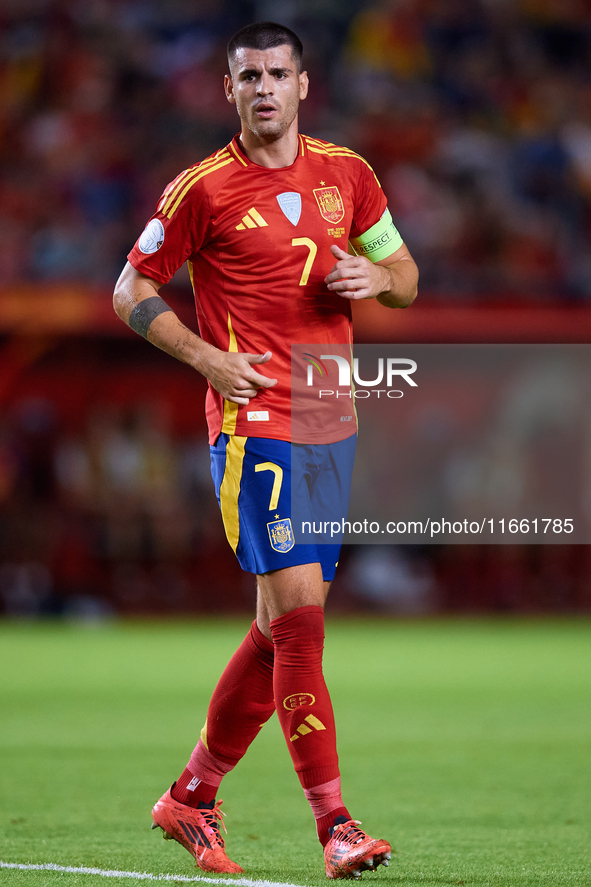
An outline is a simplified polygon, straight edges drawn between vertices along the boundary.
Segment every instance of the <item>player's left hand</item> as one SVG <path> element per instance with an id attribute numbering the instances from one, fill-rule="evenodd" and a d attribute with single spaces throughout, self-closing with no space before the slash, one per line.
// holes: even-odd
<path id="1" fill-rule="evenodd" d="M 374 264 L 364 257 L 350 255 L 334 243 L 330 248 L 333 256 L 338 260 L 325 279 L 325 283 L 330 291 L 350 300 L 372 299 L 388 289 L 390 285 L 390 278 L 387 270 L 382 266 Z"/>

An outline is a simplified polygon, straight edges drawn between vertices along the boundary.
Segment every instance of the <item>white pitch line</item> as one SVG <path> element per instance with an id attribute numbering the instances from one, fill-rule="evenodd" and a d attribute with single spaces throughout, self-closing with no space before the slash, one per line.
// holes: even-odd
<path id="1" fill-rule="evenodd" d="M 11 863 L 0 860 L 0 868 L 24 871 L 52 871 L 62 873 L 89 874 L 110 878 L 122 878 L 151 881 L 167 881 L 189 883 L 206 883 L 230 885 L 237 885 L 237 887 L 300 887 L 288 882 L 274 882 L 266 880 L 257 880 L 245 878 L 230 879 L 226 878 L 214 878 L 201 876 L 191 877 L 178 874 L 155 874 L 144 872 L 109 870 L 80 866 L 81 867 L 65 866 L 54 863 L 31 864 Z"/>

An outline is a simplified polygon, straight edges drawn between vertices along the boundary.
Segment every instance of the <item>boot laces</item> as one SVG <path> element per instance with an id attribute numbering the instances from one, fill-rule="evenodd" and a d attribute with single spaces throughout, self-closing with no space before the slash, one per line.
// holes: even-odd
<path id="1" fill-rule="evenodd" d="M 352 820 L 339 825 L 336 830 L 335 836 L 338 840 L 351 845 L 355 845 L 364 841 L 368 836 L 360 829 L 357 826 L 361 825 L 361 821 Z"/>
<path id="2" fill-rule="evenodd" d="M 220 800 L 217 801 L 212 809 L 206 808 L 199 808 L 199 812 L 203 817 L 206 823 L 214 832 L 222 847 L 226 846 L 224 840 L 221 835 L 219 824 L 221 823 L 223 830 L 227 835 L 227 830 L 225 826 L 224 819 L 225 813 L 219 808 L 224 801 Z"/>

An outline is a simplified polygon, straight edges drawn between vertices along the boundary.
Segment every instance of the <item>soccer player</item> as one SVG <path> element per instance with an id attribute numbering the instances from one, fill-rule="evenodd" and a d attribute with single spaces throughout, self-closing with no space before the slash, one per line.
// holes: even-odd
<path id="1" fill-rule="evenodd" d="M 308 76 L 301 66 L 302 43 L 290 29 L 267 21 L 241 29 L 228 44 L 229 71 L 224 82 L 226 99 L 236 106 L 242 130 L 227 146 L 179 175 L 164 191 L 154 214 L 132 250 L 115 289 L 114 304 L 117 315 L 150 342 L 202 373 L 209 380 L 206 404 L 213 477 L 227 537 L 242 566 L 257 576 L 256 618 L 214 690 L 200 738 L 182 774 L 152 809 L 153 824 L 187 848 L 202 870 L 235 874 L 244 870 L 227 857 L 219 826 L 222 816 L 217 795 L 222 778 L 238 763 L 263 725 L 276 710 L 302 788 L 312 808 L 329 878 L 355 877 L 390 861 L 390 843 L 367 836 L 342 800 L 332 703 L 323 677 L 324 606 L 338 553 L 334 545 L 294 543 L 290 494 L 291 458 L 304 459 L 305 488 L 314 496 L 315 471 L 328 481 L 346 515 L 356 427 L 348 421 L 329 440 L 312 435 L 303 449 L 290 440 L 290 348 L 293 343 L 329 345 L 333 351 L 351 343 L 351 300 L 375 298 L 389 308 L 407 307 L 416 296 L 418 271 L 391 219 L 381 187 L 369 165 L 353 151 L 298 133 L 298 106 L 308 93 Z M 200 336 L 186 328 L 157 292 L 186 260 L 193 283 Z"/>

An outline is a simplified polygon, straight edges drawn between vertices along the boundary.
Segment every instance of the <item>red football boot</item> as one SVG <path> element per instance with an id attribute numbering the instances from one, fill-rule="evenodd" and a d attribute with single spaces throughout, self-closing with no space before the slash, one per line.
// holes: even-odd
<path id="1" fill-rule="evenodd" d="M 325 868 L 327 877 L 331 879 L 350 878 L 360 878 L 363 871 L 367 870 L 376 871 L 377 867 L 381 864 L 387 867 L 391 857 L 391 846 L 387 841 L 373 839 L 360 829 L 358 821 L 350 820 L 335 824 L 332 830 L 332 835 L 324 849 Z"/>
<path id="2" fill-rule="evenodd" d="M 225 843 L 220 831 L 219 822 L 223 823 L 223 814 L 220 808 L 222 801 L 218 801 L 210 807 L 203 805 L 196 809 L 175 801 L 169 789 L 156 803 L 152 809 L 153 829 L 160 827 L 164 834 L 164 838 L 168 840 L 174 839 L 187 849 L 195 859 L 196 865 L 204 871 L 222 873 L 243 873 L 243 869 L 227 857 L 225 850 Z"/>

